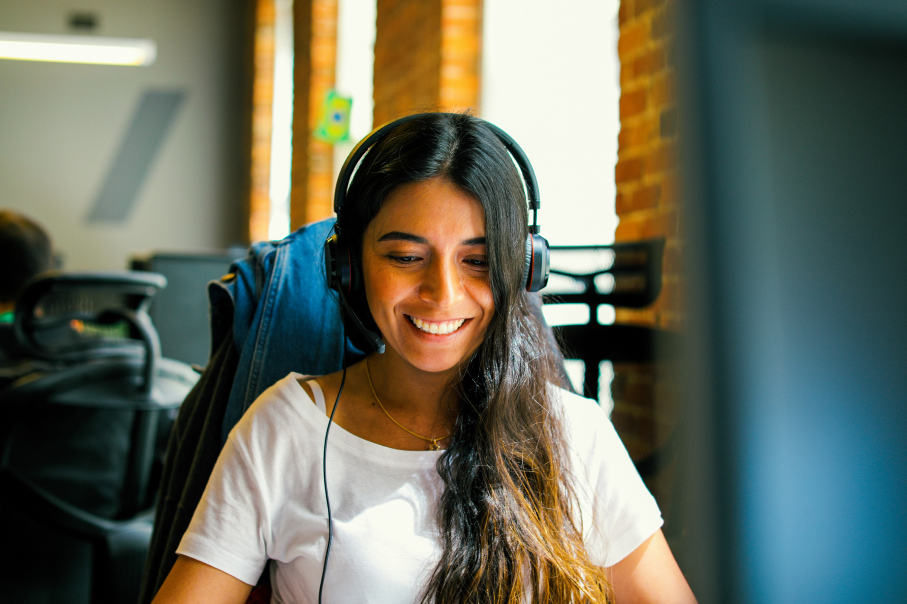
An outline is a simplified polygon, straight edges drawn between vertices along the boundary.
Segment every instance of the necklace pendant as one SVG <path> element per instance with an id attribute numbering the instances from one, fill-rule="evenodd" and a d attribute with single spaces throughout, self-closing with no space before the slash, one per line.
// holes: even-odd
<path id="1" fill-rule="evenodd" d="M 428 444 L 428 449 L 429 451 L 433 451 L 440 450 L 440 446 L 437 441 L 437 439 L 432 439 L 429 445 Z"/>

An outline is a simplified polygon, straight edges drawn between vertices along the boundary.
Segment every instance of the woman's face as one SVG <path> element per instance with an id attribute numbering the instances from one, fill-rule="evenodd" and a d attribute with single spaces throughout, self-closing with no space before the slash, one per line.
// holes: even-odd
<path id="1" fill-rule="evenodd" d="M 444 179 L 437 177 L 427 181 L 405 184 L 392 191 L 364 234 L 363 243 L 364 286 L 369 307 L 390 353 L 395 354 L 414 367 L 427 372 L 442 372 L 455 367 L 480 345 L 494 312 L 493 298 L 489 280 L 483 208 L 479 202 Z"/>

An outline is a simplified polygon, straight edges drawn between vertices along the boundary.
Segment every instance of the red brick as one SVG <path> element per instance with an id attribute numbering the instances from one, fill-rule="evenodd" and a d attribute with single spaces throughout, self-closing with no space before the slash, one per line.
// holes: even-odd
<path id="1" fill-rule="evenodd" d="M 664 275 L 676 275 L 680 273 L 682 269 L 681 264 L 681 257 L 679 249 L 675 242 L 669 242 L 665 247 L 662 264 L 662 271 Z"/>
<path id="2" fill-rule="evenodd" d="M 620 117 L 622 120 L 638 114 L 644 111 L 647 105 L 647 101 L 648 93 L 646 89 L 642 88 L 631 92 L 622 92 L 620 99 Z"/>
<path id="3" fill-rule="evenodd" d="M 629 195 L 625 195 L 621 192 L 617 192 L 615 199 L 615 204 L 616 212 L 618 215 L 628 210 L 624 206 L 624 199 L 629 198 Z"/>
<path id="4" fill-rule="evenodd" d="M 618 183 L 630 182 L 639 180 L 642 176 L 644 164 L 641 158 L 633 158 L 631 159 L 619 160 L 615 168 L 615 181 Z"/>
<path id="5" fill-rule="evenodd" d="M 633 61 L 632 66 L 632 70 L 634 78 L 638 78 L 644 76 L 656 73 L 664 69 L 666 63 L 665 50 L 659 47 L 652 50 L 646 53 Z"/>
<path id="6" fill-rule="evenodd" d="M 664 106 L 675 102 L 674 81 L 674 77 L 672 73 L 665 73 L 665 74 L 653 80 L 651 91 L 651 102 L 653 107 L 660 108 Z"/>
<path id="7" fill-rule="evenodd" d="M 629 25 L 625 28 L 621 29 L 618 42 L 618 54 L 622 61 L 627 57 L 643 48 L 649 39 L 649 24 L 645 21 Z"/>
<path id="8" fill-rule="evenodd" d="M 636 241 L 645 238 L 644 233 L 645 222 L 633 219 L 631 216 L 621 215 L 615 233 L 615 241 Z"/>
<path id="9" fill-rule="evenodd" d="M 617 308 L 617 323 L 623 324 L 646 325 L 651 326 L 657 324 L 657 312 L 651 308 L 641 309 Z"/>
<path id="10" fill-rule="evenodd" d="M 651 21 L 651 30 L 650 35 L 652 40 L 658 40 L 667 36 L 674 32 L 675 26 L 674 14 L 670 6 L 654 15 Z"/>
<path id="11" fill-rule="evenodd" d="M 625 23 L 629 21 L 633 12 L 632 8 L 633 4 L 633 0 L 620 0 L 619 7 L 618 17 L 619 25 L 622 27 Z"/>
<path id="12" fill-rule="evenodd" d="M 654 304 L 642 309 L 617 309 L 617 323 L 657 326 L 679 330 L 685 327 L 684 281 L 682 272 L 683 246 L 679 238 L 682 213 L 677 171 L 676 143 L 682 132 L 676 119 L 676 98 L 673 65 L 675 23 L 672 0 L 622 0 L 619 13 L 620 30 L 619 53 L 621 65 L 620 82 L 624 91 L 620 106 L 621 130 L 618 136 L 619 160 L 615 173 L 618 191 L 615 201 L 619 219 L 615 235 L 616 241 L 631 241 L 660 236 L 667 239 L 663 268 L 663 290 Z M 678 386 L 672 370 L 660 362 L 647 365 L 616 365 L 613 395 L 615 400 L 614 423 L 634 458 L 639 459 L 649 454 L 673 432 L 678 411 Z M 672 468 L 646 480 L 654 493 L 668 510 L 674 480 Z"/>
<path id="13" fill-rule="evenodd" d="M 632 83 L 636 80 L 631 65 L 623 65 L 620 70 L 620 84 L 622 88 L 627 86 Z"/>
<path id="14" fill-rule="evenodd" d="M 649 119 L 631 126 L 623 125 L 618 135 L 618 146 L 621 153 L 648 146 L 656 137 L 659 125 L 657 120 L 653 119 Z"/>
<path id="15" fill-rule="evenodd" d="M 666 206 L 673 206 L 679 202 L 679 189 L 678 178 L 676 174 L 666 174 L 662 180 L 662 204 Z"/>
<path id="16" fill-rule="evenodd" d="M 676 282 L 665 280 L 658 298 L 659 305 L 662 309 L 672 311 L 678 306 L 678 286 Z"/>
<path id="17" fill-rule="evenodd" d="M 637 460 L 646 456 L 652 450 L 656 434 L 654 417 L 650 416 L 646 417 L 622 412 L 621 407 L 625 407 L 630 405 L 616 405 L 611 417 L 611 421 L 631 456 Z M 615 395 L 615 403 L 619 397 Z"/>
<path id="18" fill-rule="evenodd" d="M 638 210 L 652 208 L 657 206 L 661 195 L 661 189 L 660 185 L 656 184 L 643 187 L 632 194 L 631 209 Z"/>
<path id="19" fill-rule="evenodd" d="M 646 221 L 642 229 L 643 238 L 665 237 L 669 240 L 675 240 L 678 233 L 678 213 L 672 208 L 663 211 Z"/>
<path id="20" fill-rule="evenodd" d="M 636 0 L 634 8 L 634 15 L 638 18 L 647 12 L 657 8 L 665 3 L 665 0 Z"/>
<path id="21" fill-rule="evenodd" d="M 676 154 L 674 144 L 665 144 L 649 153 L 646 157 L 645 170 L 645 174 L 655 174 L 673 169 L 676 165 Z"/>

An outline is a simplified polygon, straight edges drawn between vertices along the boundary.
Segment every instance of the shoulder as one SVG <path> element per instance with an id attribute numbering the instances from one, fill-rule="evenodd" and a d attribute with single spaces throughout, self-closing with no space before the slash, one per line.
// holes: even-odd
<path id="1" fill-rule="evenodd" d="M 554 406 L 561 419 L 565 437 L 575 470 L 583 469 L 582 473 L 599 477 L 608 475 L 614 478 L 620 477 L 638 480 L 638 475 L 623 443 L 616 431 L 607 413 L 597 402 L 570 392 L 561 388 L 554 388 L 552 397 Z"/>
<path id="2" fill-rule="evenodd" d="M 257 398 L 230 432 L 219 458 L 227 477 L 247 474 L 272 491 L 277 488 L 289 487 L 282 478 L 301 471 L 300 459 L 319 459 L 327 417 L 321 414 L 303 390 L 298 381 L 301 375 L 293 373 L 280 380 L 267 389 Z"/>
<path id="3" fill-rule="evenodd" d="M 307 424 L 311 424 L 319 414 L 313 411 L 314 407 L 310 394 L 304 390 L 299 382 L 309 378 L 295 373 L 291 373 L 268 388 L 255 400 L 230 433 L 230 438 L 252 444 L 256 442 L 266 447 L 269 442 L 276 442 L 281 435 L 291 433 Z"/>
<path id="4" fill-rule="evenodd" d="M 558 386 L 550 385 L 550 390 L 552 398 L 565 414 L 569 414 L 571 417 L 575 416 L 579 418 L 586 417 L 603 417 L 607 419 L 599 404 L 593 400 L 576 394 Z"/>
<path id="5" fill-rule="evenodd" d="M 619 440 L 607 414 L 597 402 L 581 396 L 559 387 L 552 386 L 551 390 L 553 403 L 557 412 L 562 419 L 565 430 L 572 446 L 580 448 L 586 448 L 604 439 L 609 440 L 615 439 Z"/>

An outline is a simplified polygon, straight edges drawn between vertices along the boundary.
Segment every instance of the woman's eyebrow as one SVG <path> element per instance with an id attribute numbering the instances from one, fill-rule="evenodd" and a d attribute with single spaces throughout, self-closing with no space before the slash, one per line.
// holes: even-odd
<path id="1" fill-rule="evenodd" d="M 389 241 L 407 241 L 419 244 L 428 244 L 428 241 L 424 238 L 412 234 L 396 231 L 392 231 L 381 236 L 378 240 L 378 242 Z"/>
<path id="2" fill-rule="evenodd" d="M 377 242 L 392 241 L 405 241 L 425 245 L 429 244 L 428 240 L 422 237 L 408 233 L 396 231 L 392 231 L 381 236 Z M 473 246 L 486 245 L 486 236 L 463 240 L 460 245 Z"/>

